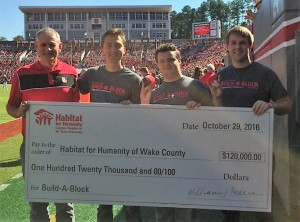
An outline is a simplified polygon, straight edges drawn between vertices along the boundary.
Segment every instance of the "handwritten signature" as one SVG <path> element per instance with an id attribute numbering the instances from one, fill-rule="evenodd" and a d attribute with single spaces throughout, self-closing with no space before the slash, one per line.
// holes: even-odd
<path id="1" fill-rule="evenodd" d="M 226 188 L 223 190 L 216 190 L 210 189 L 203 187 L 197 187 L 189 189 L 187 194 L 188 196 L 201 197 L 212 197 L 225 198 L 231 196 L 239 197 L 246 196 L 263 196 L 263 194 L 258 193 L 254 191 L 250 191 L 243 189 L 237 189 L 234 187 L 229 188 L 231 189 Z"/>

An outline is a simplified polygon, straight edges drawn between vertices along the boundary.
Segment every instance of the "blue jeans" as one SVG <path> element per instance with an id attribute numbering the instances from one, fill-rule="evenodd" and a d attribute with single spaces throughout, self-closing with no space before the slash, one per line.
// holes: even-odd
<path id="1" fill-rule="evenodd" d="M 48 222 L 50 221 L 49 217 L 49 213 L 48 209 L 49 203 L 43 202 L 29 202 L 30 210 L 30 222 Z M 75 220 L 73 205 L 70 203 L 55 203 L 56 209 L 56 221 L 59 222 L 74 222 Z M 25 142 L 23 141 L 20 148 L 20 155 L 22 163 L 22 169 L 23 177 L 25 177 Z"/>

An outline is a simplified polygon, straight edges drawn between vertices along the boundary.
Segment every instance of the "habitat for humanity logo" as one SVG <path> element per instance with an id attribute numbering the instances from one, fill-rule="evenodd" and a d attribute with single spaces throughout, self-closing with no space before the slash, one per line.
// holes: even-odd
<path id="1" fill-rule="evenodd" d="M 50 125 L 53 118 L 53 114 L 44 109 L 41 109 L 39 110 L 34 113 L 36 116 L 35 122 L 39 125 Z"/>
<path id="2" fill-rule="evenodd" d="M 82 134 L 83 130 L 83 123 L 84 125 L 83 117 L 82 115 L 66 114 L 56 114 L 55 117 L 55 132 L 61 134 L 65 133 L 70 134 Z"/>
<path id="3" fill-rule="evenodd" d="M 81 115 L 68 114 L 56 113 L 54 114 L 44 109 L 40 109 L 34 113 L 36 116 L 35 122 L 39 125 L 49 126 L 51 125 L 55 126 L 55 132 L 60 134 L 64 133 L 73 134 L 82 134 L 84 121 L 83 120 L 83 116 Z"/>

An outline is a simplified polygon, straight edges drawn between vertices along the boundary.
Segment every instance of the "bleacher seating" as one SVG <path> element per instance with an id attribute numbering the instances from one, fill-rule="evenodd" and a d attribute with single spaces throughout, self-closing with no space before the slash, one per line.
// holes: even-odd
<path id="1" fill-rule="evenodd" d="M 175 42 L 182 55 L 182 70 L 184 74 L 188 75 L 192 74 L 196 66 L 203 68 L 210 63 L 216 64 L 222 60 L 226 54 L 226 48 L 223 41 L 206 40 L 197 42 L 192 40 Z M 63 49 L 59 57 L 63 61 L 73 66 L 78 69 L 87 68 L 102 65 L 106 62 L 101 55 L 101 50 L 99 42 L 71 42 L 63 43 Z M 33 42 L 21 43 L 6 45 L 0 43 L 0 54 L 1 58 L 0 63 L 0 76 L 5 73 L 9 78 L 9 81 L 11 81 L 12 76 L 18 67 L 31 63 L 37 60 L 37 56 L 33 46 Z M 131 42 L 126 45 L 127 50 L 126 55 L 122 61 L 125 66 L 138 72 L 141 67 L 146 65 L 152 73 L 157 69 L 157 68 L 154 58 L 154 54 L 157 43 L 153 42 Z"/>

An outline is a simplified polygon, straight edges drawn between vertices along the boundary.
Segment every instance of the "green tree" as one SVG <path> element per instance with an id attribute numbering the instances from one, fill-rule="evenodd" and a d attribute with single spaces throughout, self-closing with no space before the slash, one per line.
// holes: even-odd
<path id="1" fill-rule="evenodd" d="M 200 7 L 197 8 L 196 11 L 198 21 L 196 22 L 204 22 L 209 21 L 208 5 L 207 2 L 202 2 L 200 6 Z"/>
<path id="2" fill-rule="evenodd" d="M 12 40 L 16 41 L 20 41 L 25 40 L 23 36 L 22 35 L 18 35 L 12 38 L 14 39 Z"/>
<path id="3" fill-rule="evenodd" d="M 172 11 L 171 14 L 171 37 L 172 39 L 176 39 L 178 35 L 178 18 L 177 13 L 176 11 Z"/>
<path id="4" fill-rule="evenodd" d="M 178 13 L 177 16 L 178 16 L 177 20 L 178 30 L 177 28 L 178 33 L 178 35 L 177 33 L 178 38 L 182 38 L 187 39 L 191 38 L 192 23 L 194 22 L 196 15 L 195 9 L 190 7 L 190 6 L 187 5 L 183 7 L 182 12 Z"/>
<path id="5" fill-rule="evenodd" d="M 1 35 L 0 40 L 1 41 L 7 41 L 7 38 L 6 37 L 2 37 Z"/>
<path id="6" fill-rule="evenodd" d="M 253 7 L 253 1 L 251 0 L 233 0 L 233 1 L 229 3 L 229 5 L 231 12 L 231 25 L 234 26 L 243 24 L 245 25 L 249 25 L 251 21 L 247 21 L 245 18 L 247 8 L 248 9 L 252 7 Z"/>

